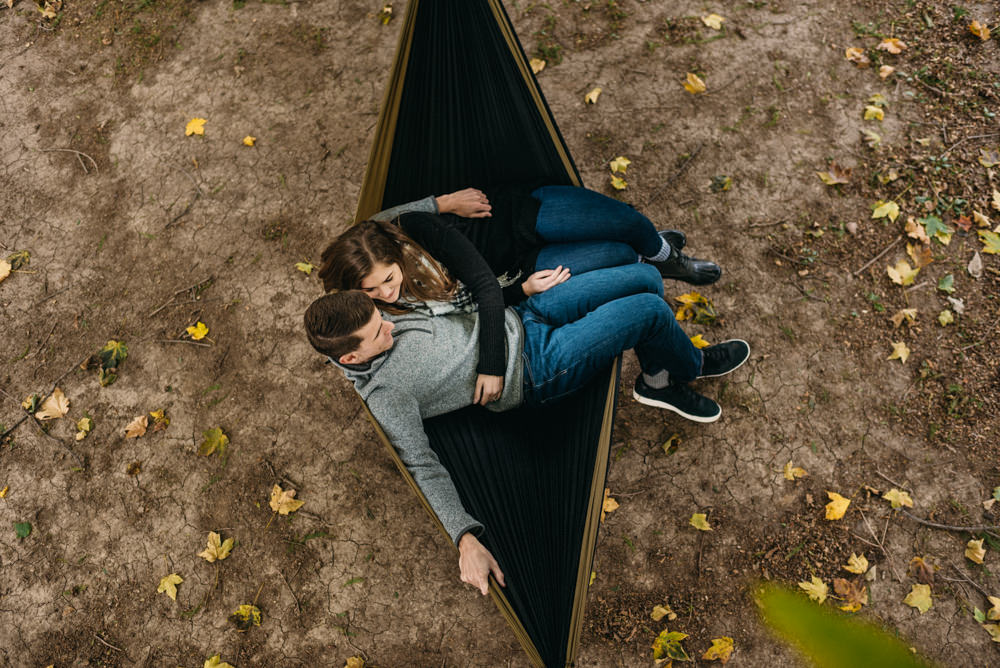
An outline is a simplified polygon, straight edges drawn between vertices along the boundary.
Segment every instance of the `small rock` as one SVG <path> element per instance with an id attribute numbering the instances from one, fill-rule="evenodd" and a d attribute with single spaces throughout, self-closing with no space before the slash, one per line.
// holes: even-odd
<path id="1" fill-rule="evenodd" d="M 848 233 L 853 236 L 857 235 L 858 230 L 858 226 L 856 222 L 852 221 L 847 223 L 846 223 L 845 227 Z"/>

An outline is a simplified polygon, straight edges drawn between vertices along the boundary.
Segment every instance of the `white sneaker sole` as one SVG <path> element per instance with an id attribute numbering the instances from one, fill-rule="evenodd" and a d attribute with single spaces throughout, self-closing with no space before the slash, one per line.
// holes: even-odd
<path id="1" fill-rule="evenodd" d="M 717 421 L 721 416 L 722 412 L 720 407 L 719 412 L 713 416 L 707 417 L 693 415 L 685 412 L 674 405 L 641 396 L 633 389 L 633 398 L 639 403 L 672 411 L 689 420 L 701 423 L 711 423 Z"/>
<path id="2" fill-rule="evenodd" d="M 698 376 L 697 379 L 712 378 L 721 377 L 733 372 L 745 364 L 748 360 L 750 355 L 749 344 L 745 341 L 741 339 L 732 339 L 721 342 L 722 343 L 734 342 L 738 341 L 747 345 L 747 355 L 741 362 L 731 369 L 723 373 L 718 374 L 704 375 Z"/>

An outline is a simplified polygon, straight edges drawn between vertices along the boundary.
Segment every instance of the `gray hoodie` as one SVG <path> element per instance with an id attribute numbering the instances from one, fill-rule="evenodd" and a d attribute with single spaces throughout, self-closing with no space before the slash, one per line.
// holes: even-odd
<path id="1" fill-rule="evenodd" d="M 417 312 L 400 315 L 382 314 L 385 319 L 395 324 L 393 348 L 364 365 L 345 366 L 337 363 L 369 407 L 453 541 L 457 541 L 467 530 L 480 534 L 484 526 L 466 512 L 449 475 L 430 446 L 421 421 L 471 405 L 477 376 L 479 323 L 477 314 L 459 312 L 434 318 Z M 509 307 L 505 312 L 505 325 L 507 356 L 503 393 L 497 401 L 488 404 L 487 408 L 494 411 L 508 410 L 521 404 L 523 398 L 522 371 L 523 326 L 517 314 Z"/>

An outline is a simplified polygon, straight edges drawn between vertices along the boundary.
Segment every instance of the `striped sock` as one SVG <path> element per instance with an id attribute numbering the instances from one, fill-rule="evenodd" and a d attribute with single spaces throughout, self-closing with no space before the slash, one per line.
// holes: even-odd
<path id="1" fill-rule="evenodd" d="M 665 261 L 671 257 L 674 251 L 669 243 L 665 239 L 661 239 L 662 243 L 660 250 L 655 255 L 647 257 L 647 260 L 652 262 Z"/>

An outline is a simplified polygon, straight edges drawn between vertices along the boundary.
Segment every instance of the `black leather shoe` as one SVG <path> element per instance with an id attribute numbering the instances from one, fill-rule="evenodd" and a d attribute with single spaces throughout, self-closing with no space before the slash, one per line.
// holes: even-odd
<path id="1" fill-rule="evenodd" d="M 703 363 L 700 378 L 708 378 L 721 376 L 729 373 L 740 367 L 748 360 L 750 352 L 749 344 L 741 339 L 731 339 L 715 345 L 709 346 L 703 349 Z"/>
<path id="2" fill-rule="evenodd" d="M 686 236 L 681 230 L 662 230 L 657 233 L 661 238 L 669 244 L 673 249 L 678 251 L 684 248 L 686 244 Z"/>
<path id="3" fill-rule="evenodd" d="M 691 389 L 685 384 L 670 384 L 663 388 L 657 389 L 651 388 L 645 383 L 641 375 L 636 380 L 633 392 L 633 398 L 640 403 L 672 411 L 689 420 L 704 423 L 710 423 L 718 420 L 721 415 L 721 408 L 716 402 L 701 395 Z"/>
<path id="4" fill-rule="evenodd" d="M 675 249 L 670 258 L 664 261 L 657 261 L 651 262 L 659 271 L 660 275 L 664 278 L 675 279 L 695 285 L 706 285 L 718 281 L 721 276 L 721 267 L 713 262 L 692 258 Z"/>

